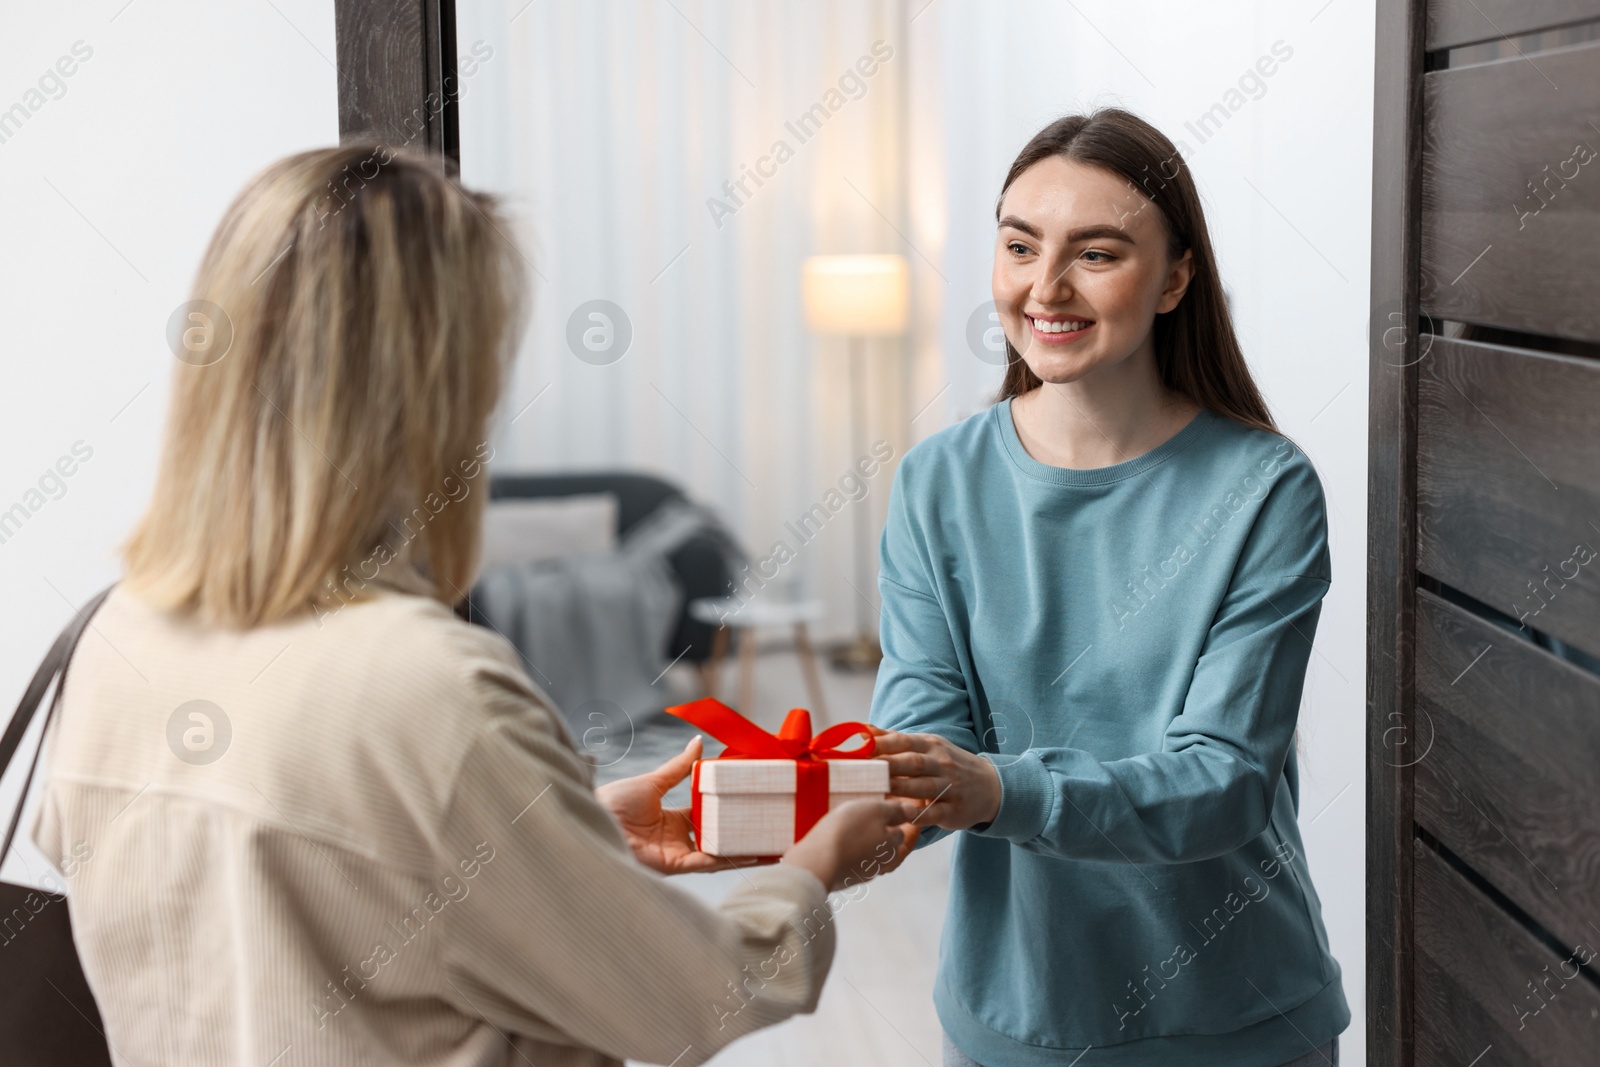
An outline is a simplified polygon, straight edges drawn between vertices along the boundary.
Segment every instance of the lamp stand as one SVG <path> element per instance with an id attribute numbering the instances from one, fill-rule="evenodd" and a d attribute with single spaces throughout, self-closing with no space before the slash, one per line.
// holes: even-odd
<path id="1" fill-rule="evenodd" d="M 868 563 L 871 551 L 871 539 L 867 497 L 863 496 L 854 506 L 855 549 L 854 553 L 855 589 L 857 596 L 857 634 L 853 639 L 833 652 L 829 660 L 836 669 L 852 671 L 875 670 L 882 659 L 882 650 L 874 634 L 876 628 L 871 617 L 867 588 L 871 583 Z M 863 441 L 865 426 L 865 371 L 861 338 L 852 336 L 849 340 L 852 382 L 851 417 L 852 463 L 866 452 Z"/>

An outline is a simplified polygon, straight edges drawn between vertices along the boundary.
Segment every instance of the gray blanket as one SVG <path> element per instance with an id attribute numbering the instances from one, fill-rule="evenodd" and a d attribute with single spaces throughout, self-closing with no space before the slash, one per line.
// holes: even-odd
<path id="1" fill-rule="evenodd" d="M 615 552 L 496 567 L 483 573 L 473 599 L 488 623 L 517 647 L 530 674 L 560 708 L 580 748 L 590 753 L 602 767 L 630 748 L 635 725 L 667 705 L 662 676 L 670 661 L 665 650 L 681 614 L 683 596 L 666 558 L 694 534 L 708 534 L 721 544 L 735 570 L 744 563 L 742 551 L 717 518 L 704 508 L 684 500 L 668 500 L 630 530 Z"/>

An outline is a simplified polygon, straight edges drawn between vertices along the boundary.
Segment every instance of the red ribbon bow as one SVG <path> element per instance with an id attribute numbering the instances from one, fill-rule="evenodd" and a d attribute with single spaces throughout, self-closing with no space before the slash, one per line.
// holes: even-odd
<path id="1" fill-rule="evenodd" d="M 787 759 L 796 761 L 795 841 L 799 841 L 828 810 L 829 790 L 828 759 L 868 759 L 875 754 L 875 738 L 868 724 L 856 721 L 835 724 L 813 737 L 810 713 L 804 708 L 791 708 L 777 734 L 770 734 L 727 705 L 710 697 L 664 709 L 668 713 L 688 721 L 728 746 L 719 759 Z M 695 763 L 692 776 L 691 817 L 697 842 L 701 839 L 701 809 L 700 778 L 701 760 Z M 865 739 L 861 746 L 841 750 L 837 745 L 856 735 Z"/>

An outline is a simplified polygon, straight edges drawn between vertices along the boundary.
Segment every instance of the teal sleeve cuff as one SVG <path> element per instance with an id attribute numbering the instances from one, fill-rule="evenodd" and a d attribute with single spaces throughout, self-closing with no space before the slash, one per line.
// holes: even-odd
<path id="1" fill-rule="evenodd" d="M 1055 789 L 1053 777 L 1035 752 L 1028 751 L 1018 755 L 982 753 L 995 767 L 1001 783 L 1001 800 L 995 818 L 983 828 L 974 827 L 971 832 L 986 836 L 1004 838 L 1018 844 L 1037 838 L 1044 830 L 1054 809 Z"/>

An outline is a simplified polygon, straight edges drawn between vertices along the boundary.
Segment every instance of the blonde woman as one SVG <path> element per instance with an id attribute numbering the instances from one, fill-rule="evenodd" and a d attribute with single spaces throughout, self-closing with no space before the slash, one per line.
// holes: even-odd
<path id="1" fill-rule="evenodd" d="M 477 566 L 487 433 L 520 322 L 524 276 L 494 200 L 462 189 L 429 160 L 365 144 L 290 156 L 252 180 L 222 220 L 198 273 L 154 499 L 124 549 L 125 579 L 99 610 L 69 669 L 35 840 L 71 877 L 70 907 L 81 957 L 117 1063 L 197 1065 L 615 1063 L 619 1058 L 697 1064 L 736 1037 L 814 1007 L 835 946 L 827 891 L 896 866 L 913 844 L 914 801 L 861 802 L 834 810 L 781 863 L 753 870 L 717 910 L 666 883 L 658 872 L 713 869 L 719 862 L 692 849 L 682 811 L 662 811 L 660 796 L 685 776 L 700 742 L 652 774 L 594 791 L 591 769 L 507 642 L 452 615 Z"/>

